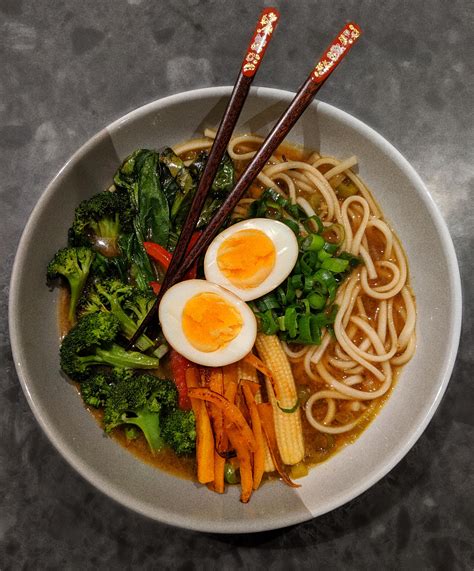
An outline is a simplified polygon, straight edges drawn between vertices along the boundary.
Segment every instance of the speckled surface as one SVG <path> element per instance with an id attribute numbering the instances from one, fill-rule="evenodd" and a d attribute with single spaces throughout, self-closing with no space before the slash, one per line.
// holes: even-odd
<path id="1" fill-rule="evenodd" d="M 42 191 L 71 154 L 94 133 L 120 115 L 158 97 L 193 88 L 232 83 L 247 39 L 249 26 L 231 19 L 232 15 L 252 24 L 261 6 L 256 2 L 123 0 L 35 2 L 0 0 L 0 148 L 2 153 L 0 255 L 3 262 L 0 274 L 0 355 L 2 370 L 0 381 L 0 565 L 1 569 L 256 568 L 286 568 L 375 569 L 380 567 L 410 569 L 474 569 L 473 365 L 473 229 L 473 189 L 472 120 L 473 64 L 468 45 L 474 23 L 474 5 L 468 0 L 411 2 L 334 0 L 277 2 L 283 18 L 255 83 L 295 90 L 314 60 L 345 19 L 355 19 L 365 31 L 365 39 L 319 97 L 361 118 L 396 145 L 421 174 L 448 223 L 458 253 L 464 289 L 464 322 L 459 355 L 448 391 L 430 426 L 411 452 L 386 478 L 353 502 L 321 518 L 286 530 L 249 536 L 214 536 L 182 531 L 146 520 L 109 500 L 78 476 L 51 446 L 36 423 L 19 386 L 10 351 L 6 314 L 11 266 L 23 226 Z"/>

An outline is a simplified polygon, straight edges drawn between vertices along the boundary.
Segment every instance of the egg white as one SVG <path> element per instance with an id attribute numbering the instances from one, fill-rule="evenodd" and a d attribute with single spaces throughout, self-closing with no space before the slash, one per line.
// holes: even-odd
<path id="1" fill-rule="evenodd" d="M 178 352 L 191 361 L 201 365 L 214 367 L 227 365 L 238 361 L 247 355 L 254 345 L 257 332 L 257 325 L 255 316 L 247 304 L 232 293 L 213 283 L 204 280 L 194 279 L 181 282 L 173 286 L 164 294 L 159 307 L 159 319 L 164 336 L 170 345 Z M 202 293 L 214 293 L 222 297 L 238 311 L 242 319 L 242 327 L 238 335 L 223 348 L 212 352 L 203 352 L 195 348 L 186 337 L 182 327 L 182 316 L 185 305 L 192 297 Z"/>
<path id="2" fill-rule="evenodd" d="M 277 288 L 289 275 L 296 263 L 298 256 L 298 243 L 294 232 L 287 226 L 281 222 L 263 218 L 256 218 L 240 222 L 231 226 L 216 236 L 206 252 L 204 260 L 204 270 L 207 281 L 218 284 L 234 293 L 240 298 L 246 301 L 254 300 Z M 217 253 L 222 243 L 236 233 L 243 230 L 260 230 L 271 240 L 275 248 L 275 265 L 266 279 L 257 286 L 252 288 L 240 288 L 232 283 L 220 270 L 217 260 Z"/>

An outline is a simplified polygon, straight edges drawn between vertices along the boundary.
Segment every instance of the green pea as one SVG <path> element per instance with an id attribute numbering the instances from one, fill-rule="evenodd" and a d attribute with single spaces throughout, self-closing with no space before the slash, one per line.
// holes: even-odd
<path id="1" fill-rule="evenodd" d="M 229 484 L 238 484 L 240 481 L 240 477 L 237 470 L 235 468 L 230 462 L 226 462 L 224 468 L 224 475 L 225 481 Z"/>

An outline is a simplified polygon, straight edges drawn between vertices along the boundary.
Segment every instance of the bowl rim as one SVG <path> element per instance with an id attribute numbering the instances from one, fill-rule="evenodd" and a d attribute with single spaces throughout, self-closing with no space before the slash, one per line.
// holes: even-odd
<path id="1" fill-rule="evenodd" d="M 82 477 L 109 497 L 128 508 L 162 523 L 196 531 L 220 533 L 248 533 L 282 528 L 318 517 L 347 503 L 369 489 L 395 467 L 414 445 L 423 433 L 438 407 L 448 385 L 456 358 L 460 338 L 462 319 L 462 293 L 459 267 L 453 243 L 446 224 L 437 206 L 421 178 L 405 157 L 379 133 L 354 116 L 331 105 L 318 100 L 312 103 L 330 116 L 349 125 L 383 150 L 398 167 L 405 173 L 429 212 L 442 239 L 447 264 L 449 268 L 449 281 L 453 292 L 452 303 L 452 329 L 449 341 L 448 355 L 438 376 L 438 389 L 419 425 L 391 457 L 376 471 L 348 493 L 340 495 L 319 512 L 305 516 L 288 514 L 270 520 L 250 529 L 236 529 L 235 525 L 226 526 L 225 522 L 195 521 L 186 521 L 182 518 L 156 508 L 146 509 L 127 494 L 107 486 L 107 480 L 81 460 L 81 456 L 68 449 L 61 434 L 57 433 L 37 406 L 29 390 L 30 381 L 22 369 L 20 346 L 20 336 L 17 323 L 18 315 L 17 311 L 21 261 L 25 255 L 28 237 L 35 227 L 43 206 L 54 192 L 56 182 L 69 167 L 75 164 L 99 142 L 104 132 L 119 129 L 126 123 L 168 106 L 206 97 L 229 96 L 233 86 L 219 86 L 202 88 L 179 93 L 155 100 L 125 114 L 102 129 L 85 142 L 65 163 L 43 191 L 30 214 L 20 239 L 15 257 L 10 281 L 8 314 L 10 340 L 15 368 L 28 403 L 37 421 L 53 445 L 61 455 Z M 276 98 L 289 102 L 294 95 L 291 91 L 266 87 L 252 87 L 249 96 Z"/>

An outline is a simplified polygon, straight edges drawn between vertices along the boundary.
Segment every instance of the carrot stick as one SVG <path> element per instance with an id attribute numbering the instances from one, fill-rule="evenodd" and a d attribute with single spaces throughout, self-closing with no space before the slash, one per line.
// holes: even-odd
<path id="1" fill-rule="evenodd" d="M 214 439 L 211 425 L 206 406 L 204 401 L 193 398 L 191 398 L 191 403 L 196 419 L 196 455 L 197 463 L 198 481 L 203 484 L 214 481 Z M 199 390 L 199 373 L 196 368 L 192 367 L 186 370 L 186 382 L 189 390 Z"/>
<path id="2" fill-rule="evenodd" d="M 228 444 L 228 440 L 224 432 L 224 418 L 222 410 L 210 402 L 208 408 L 214 433 L 215 442 L 214 459 L 214 481 L 212 485 L 213 491 L 223 494 L 225 490 L 224 473 L 226 459 L 219 454 L 225 451 Z M 223 395 L 223 373 L 222 368 L 211 368 L 209 375 L 209 388 L 219 394 Z"/>
<path id="3" fill-rule="evenodd" d="M 223 376 L 224 392 L 226 388 L 231 382 L 237 382 L 238 378 L 237 363 L 232 363 L 234 364 L 227 365 L 222 368 L 223 372 Z"/>
<path id="4" fill-rule="evenodd" d="M 264 439 L 260 418 L 258 412 L 256 403 L 250 387 L 247 383 L 243 383 L 242 388 L 250 415 L 252 427 L 256 443 L 256 448 L 253 459 L 253 489 L 257 490 L 260 484 L 264 473 L 265 458 Z"/>
<path id="5" fill-rule="evenodd" d="M 189 388 L 189 396 L 195 399 L 203 400 L 214 404 L 222 410 L 226 419 L 230 422 L 234 423 L 239 430 L 247 445 L 251 452 L 254 452 L 256 445 L 254 436 L 247 422 L 238 407 L 233 404 L 223 396 L 209 389 L 203 388 Z"/>
<path id="6" fill-rule="evenodd" d="M 208 486 L 217 493 L 224 493 L 225 489 L 225 469 L 226 459 L 216 451 L 214 453 L 214 467 L 215 479 L 213 483 Z M 225 420 L 222 414 L 223 422 L 223 436 L 221 442 L 221 446 L 220 451 L 228 450 L 229 445 L 229 441 L 227 433 L 227 430 L 231 424 L 229 421 Z M 225 396 L 232 404 L 234 400 L 237 390 L 237 384 L 235 381 L 229 380 L 229 384 L 226 389 Z M 224 369 L 224 380 L 226 376 L 225 367 Z"/>
<path id="7" fill-rule="evenodd" d="M 285 484 L 294 488 L 300 487 L 300 485 L 293 482 L 286 473 L 283 467 L 283 463 L 279 453 L 273 418 L 273 412 L 271 403 L 261 403 L 256 405 L 261 422 L 264 435 L 267 441 L 271 456 L 276 470 Z"/>
<path id="8" fill-rule="evenodd" d="M 238 387 L 237 381 L 235 381 L 231 380 L 225 389 L 225 397 L 230 403 L 234 404 L 235 398 L 237 393 Z"/>
<path id="9" fill-rule="evenodd" d="M 215 493 L 223 494 L 225 490 L 225 481 L 224 476 L 226 459 L 223 457 L 215 450 L 214 453 L 214 473 L 215 477 L 213 482 L 208 484 L 208 486 L 211 490 L 217 492 Z"/>
<path id="10" fill-rule="evenodd" d="M 237 452 L 237 457 L 239 461 L 241 485 L 241 502 L 246 503 L 248 502 L 252 494 L 253 486 L 252 469 L 251 456 L 249 449 L 241 434 L 235 425 L 232 425 L 228 430 L 228 434 L 230 442 Z"/>
<path id="11" fill-rule="evenodd" d="M 223 450 L 222 445 L 222 441 L 224 434 L 224 419 L 222 410 L 214 404 L 209 403 L 208 408 L 214 433 L 216 449 L 219 451 Z M 209 389 L 223 396 L 223 375 L 222 368 L 210 368 L 209 383 Z"/>

